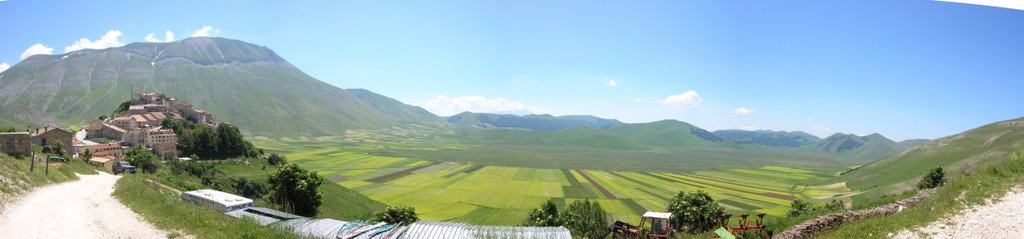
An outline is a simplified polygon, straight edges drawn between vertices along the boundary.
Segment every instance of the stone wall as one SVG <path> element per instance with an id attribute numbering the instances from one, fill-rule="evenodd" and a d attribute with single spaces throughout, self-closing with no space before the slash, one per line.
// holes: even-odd
<path id="1" fill-rule="evenodd" d="M 901 200 L 895 203 L 868 209 L 858 210 L 820 216 L 789 228 L 781 233 L 775 235 L 773 239 L 794 239 L 811 238 L 818 234 L 838 227 L 845 223 L 851 222 L 867 218 L 888 215 L 896 213 L 906 208 L 914 205 L 922 201 L 933 193 L 935 189 L 926 189 L 920 191 L 913 197 Z"/>

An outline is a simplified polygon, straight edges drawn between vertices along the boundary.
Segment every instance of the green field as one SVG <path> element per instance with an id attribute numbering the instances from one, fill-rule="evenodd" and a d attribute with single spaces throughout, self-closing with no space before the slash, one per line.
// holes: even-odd
<path id="1" fill-rule="evenodd" d="M 268 151 L 283 153 L 289 160 L 311 170 L 317 171 L 329 180 L 363 194 L 372 199 L 392 205 L 415 207 L 422 220 L 447 220 L 489 225 L 513 225 L 521 223 L 529 211 L 549 199 L 554 199 L 559 204 L 584 199 L 596 199 L 613 219 L 637 223 L 640 215 L 647 210 L 663 211 L 669 199 L 680 191 L 704 190 L 709 193 L 732 213 L 756 211 L 781 216 L 788 210 L 790 201 L 796 198 L 825 198 L 850 192 L 844 187 L 807 187 L 829 183 L 836 171 L 822 168 L 797 168 L 765 165 L 688 171 L 680 170 L 646 170 L 628 167 L 616 170 L 607 165 L 595 167 L 528 167 L 472 162 L 433 160 L 399 152 L 396 148 L 416 148 L 416 152 L 442 151 L 474 147 L 437 139 L 431 140 L 406 140 L 397 143 L 388 139 L 361 137 L 357 140 L 327 139 L 291 139 L 283 140 L 259 139 L 253 142 Z"/>

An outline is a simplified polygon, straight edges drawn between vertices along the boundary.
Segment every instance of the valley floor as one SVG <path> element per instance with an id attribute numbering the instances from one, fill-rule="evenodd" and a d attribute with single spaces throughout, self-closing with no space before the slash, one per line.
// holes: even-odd
<path id="1" fill-rule="evenodd" d="M 0 238 L 166 238 L 167 234 L 141 219 L 138 215 L 111 196 L 115 184 L 120 177 L 101 172 L 96 175 L 78 175 L 79 180 L 37 188 L 6 207 L 0 214 Z"/>
<path id="2" fill-rule="evenodd" d="M 1019 186 L 1000 198 L 991 200 L 987 204 L 974 206 L 963 210 L 955 216 L 942 219 L 931 223 L 927 226 L 910 230 L 904 230 L 893 236 L 893 238 L 907 239 L 916 238 L 1024 238 L 1024 216 L 1024 186 Z"/>

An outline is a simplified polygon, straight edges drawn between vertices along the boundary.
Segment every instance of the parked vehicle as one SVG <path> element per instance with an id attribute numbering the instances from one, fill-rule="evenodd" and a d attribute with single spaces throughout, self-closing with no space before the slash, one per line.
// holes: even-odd
<path id="1" fill-rule="evenodd" d="M 135 167 L 131 165 L 128 161 L 121 160 L 114 164 L 112 169 L 115 175 L 120 173 L 129 172 L 133 174 L 137 171 L 136 170 Z"/>

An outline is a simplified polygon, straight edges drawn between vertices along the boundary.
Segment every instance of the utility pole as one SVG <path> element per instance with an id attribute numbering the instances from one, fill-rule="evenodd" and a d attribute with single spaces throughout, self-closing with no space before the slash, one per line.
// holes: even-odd
<path id="1" fill-rule="evenodd" d="M 45 171 L 45 175 L 49 176 L 48 175 L 49 163 L 50 159 L 49 161 L 49 154 L 46 155 L 48 156 L 44 159 L 46 163 L 45 164 L 46 166 Z M 51 150 L 52 152 L 52 149 Z"/>
<path id="2" fill-rule="evenodd" d="M 31 149 L 30 166 L 30 172 L 34 172 L 35 153 L 35 152 L 34 148 L 32 151 Z"/>

